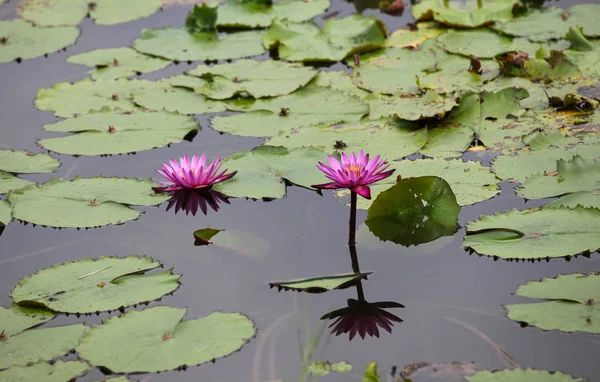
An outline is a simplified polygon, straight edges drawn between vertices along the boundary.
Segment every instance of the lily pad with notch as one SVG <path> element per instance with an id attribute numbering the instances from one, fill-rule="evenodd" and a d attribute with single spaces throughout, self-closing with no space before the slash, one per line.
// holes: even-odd
<path id="1" fill-rule="evenodd" d="M 169 199 L 168 195 L 156 194 L 152 188 L 154 184 L 150 179 L 143 181 L 132 178 L 106 178 L 102 177 L 90 178 L 83 178 L 77 177 L 71 181 L 58 178 L 54 178 L 38 186 L 32 185 L 10 192 L 7 199 L 11 205 L 14 218 L 34 224 L 52 227 L 92 228 L 110 224 L 121 224 L 126 221 L 138 218 L 141 213 L 129 207 L 130 205 L 151 206 L 160 204 Z"/>
<path id="2" fill-rule="evenodd" d="M 41 362 L 26 366 L 14 366 L 0 372 L 0 379 L 6 382 L 38 381 L 51 382 L 62 382 L 71 380 L 86 373 L 91 370 L 91 366 L 85 362 L 77 361 L 65 361 L 59 360 L 52 364 Z"/>
<path id="3" fill-rule="evenodd" d="M 567 23 L 576 26 L 583 28 L 583 34 L 587 37 L 595 38 L 600 37 L 600 19 L 598 15 L 600 15 L 600 4 L 578 4 L 573 6 L 569 9 Z"/>
<path id="4" fill-rule="evenodd" d="M 379 94 L 374 93 L 364 98 L 369 104 L 370 111 L 369 116 L 370 119 L 375 119 L 391 117 L 396 117 L 403 120 L 414 121 L 430 118 L 437 118 L 441 119 L 444 115 L 458 105 L 455 98 L 451 96 L 447 97 L 432 91 L 428 91 L 420 96 L 399 96 Z"/>
<path id="5" fill-rule="evenodd" d="M 11 173 L 0 170 L 0 194 L 5 194 L 12 190 L 16 190 L 34 184 L 33 182 L 19 178 L 15 175 Z"/>
<path id="6" fill-rule="evenodd" d="M 283 290 L 288 291 L 288 290 L 300 292 L 313 293 L 324 293 L 333 290 L 345 289 L 354 286 L 361 280 L 366 280 L 367 278 L 373 272 L 366 272 L 362 273 L 355 273 L 316 277 L 269 283 L 270 288 L 276 287 L 279 291 Z"/>
<path id="7" fill-rule="evenodd" d="M 271 248 L 269 241 L 251 233 L 237 230 L 225 229 L 204 228 L 199 230 L 194 231 L 195 246 L 204 246 L 213 245 L 234 251 L 246 256 L 259 258 L 268 254 Z"/>
<path id="8" fill-rule="evenodd" d="M 597 223 L 600 216 L 600 209 L 571 208 L 536 208 L 521 210 L 511 210 L 502 214 L 498 213 L 494 215 L 482 215 L 479 220 L 469 222 L 466 227 L 467 233 L 463 242 L 463 247 L 471 249 L 482 255 L 492 256 L 504 259 L 519 259 L 523 260 L 557 258 L 592 252 L 600 248 L 600 228 Z"/>
<path id="9" fill-rule="evenodd" d="M 505 22 L 510 21 L 513 17 L 513 8 L 521 3 L 516 0 L 468 0 L 464 2 L 455 2 L 439 0 L 424 0 L 419 3 L 414 5 L 412 9 L 412 16 L 419 21 L 434 20 L 438 22 L 452 27 L 469 28 L 476 28 L 496 22 Z"/>
<path id="10" fill-rule="evenodd" d="M 52 319 L 55 315 L 55 313 L 44 308 L 32 307 L 23 307 L 13 303 L 10 308 L 5 308 L 0 306 L 0 333 L 6 337 L 10 337 L 32 327 L 42 324 Z"/>
<path id="11" fill-rule="evenodd" d="M 516 17 L 505 23 L 496 23 L 493 27 L 494 29 L 511 36 L 528 38 L 530 41 L 539 42 L 554 39 L 558 40 L 564 37 L 568 30 L 568 26 L 564 19 L 564 11 L 558 7 L 548 7 L 546 8 L 534 9 L 523 15 Z"/>
<path id="12" fill-rule="evenodd" d="M 543 330 L 559 330 L 565 332 L 584 332 L 596 334 L 600 334 L 600 274 L 596 273 L 583 274 L 575 273 L 566 275 L 559 275 L 555 278 L 544 278 L 540 281 L 532 282 L 520 286 L 515 293 L 520 296 L 546 300 L 546 301 L 524 304 L 506 305 L 508 319 L 538 327 Z"/>
<path id="13" fill-rule="evenodd" d="M 162 265 L 148 257 L 130 256 L 126 258 L 102 256 L 96 259 L 86 258 L 77 261 L 60 264 L 39 271 L 31 276 L 23 278 L 15 287 L 11 293 L 14 302 L 21 306 L 44 307 L 56 312 L 77 313 L 90 313 L 120 309 L 137 304 L 158 299 L 164 295 L 174 292 L 180 285 L 178 281 L 181 275 L 171 273 L 172 269 L 160 272 L 146 273 Z"/>
<path id="14" fill-rule="evenodd" d="M 40 153 L 35 154 L 24 150 L 0 150 L 0 171 L 15 173 L 50 173 L 60 166 L 60 162 L 49 155 Z"/>
<path id="15" fill-rule="evenodd" d="M 295 22 L 300 22 L 309 20 L 325 11 L 330 5 L 330 0 L 324 0 L 301 1 L 293 0 L 285 0 L 274 2 L 270 0 L 229 0 L 224 4 L 220 5 L 217 23 L 218 27 L 234 27 L 232 28 L 244 27 L 254 28 L 261 27 L 268 27 L 274 19 L 286 19 Z"/>
<path id="16" fill-rule="evenodd" d="M 156 12 L 162 7 L 162 0 L 130 0 L 126 3 L 120 0 L 94 0 L 93 6 L 89 7 L 89 14 L 96 24 L 103 25 L 113 25 L 127 22 L 150 16 Z"/>
<path id="17" fill-rule="evenodd" d="M 365 222 L 373 234 L 384 241 L 390 241 L 407 247 L 429 242 L 443 236 L 453 235 L 457 231 L 460 208 L 449 184 L 441 178 L 433 176 L 422 176 L 424 177 L 406 178 L 401 180 L 395 185 L 379 194 L 369 209 L 367 218 Z"/>
<path id="18" fill-rule="evenodd" d="M 22 2 L 18 5 L 17 12 L 22 19 L 28 21 L 37 26 L 47 27 L 50 26 L 77 26 L 86 16 L 88 12 L 88 3 L 84 0 L 27 0 Z"/>
<path id="19" fill-rule="evenodd" d="M 186 310 L 162 306 L 139 311 L 132 310 L 121 316 L 104 320 L 102 325 L 94 326 L 76 349 L 80 356 L 96 366 L 103 367 L 116 373 L 157 372 L 206 363 L 238 351 L 256 334 L 256 329 L 252 321 L 241 313 L 230 313 L 214 312 L 199 319 L 183 320 Z"/>

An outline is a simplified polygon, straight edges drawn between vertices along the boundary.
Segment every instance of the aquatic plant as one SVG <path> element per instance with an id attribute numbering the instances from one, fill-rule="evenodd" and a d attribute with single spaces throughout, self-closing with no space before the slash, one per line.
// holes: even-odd
<path id="1" fill-rule="evenodd" d="M 172 191 L 184 189 L 206 189 L 211 187 L 215 184 L 231 178 L 238 172 L 236 171 L 227 174 L 227 169 L 219 172 L 222 165 L 221 157 L 214 160 L 210 165 L 206 166 L 206 156 L 205 152 L 201 157 L 194 155 L 191 160 L 186 155 L 180 159 L 179 163 L 171 158 L 168 164 L 163 164 L 162 170 L 155 170 L 169 182 L 161 182 L 165 187 L 154 187 L 154 191 Z"/>

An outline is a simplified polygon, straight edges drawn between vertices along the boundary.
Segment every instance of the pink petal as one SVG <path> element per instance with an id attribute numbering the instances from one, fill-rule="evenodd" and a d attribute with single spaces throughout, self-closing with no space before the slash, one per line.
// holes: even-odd
<path id="1" fill-rule="evenodd" d="M 332 182 L 328 183 L 315 185 L 311 185 L 312 188 L 323 189 L 335 189 L 346 188 L 345 186 L 340 184 L 336 182 Z"/>
<path id="2" fill-rule="evenodd" d="M 352 187 L 351 190 L 352 191 L 358 194 L 367 199 L 371 199 L 370 188 L 367 186 L 363 185 L 359 185 L 359 186 Z"/>

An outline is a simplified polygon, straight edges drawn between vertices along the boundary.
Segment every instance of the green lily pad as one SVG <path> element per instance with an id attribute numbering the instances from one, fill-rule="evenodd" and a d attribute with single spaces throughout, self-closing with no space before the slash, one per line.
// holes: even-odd
<path id="1" fill-rule="evenodd" d="M 31 59 L 55 52 L 75 43 L 79 35 L 79 29 L 73 26 L 53 27 L 36 27 L 25 21 L 16 19 L 8 21 L 0 21 L 0 63 L 5 63 L 17 60 Z"/>
<path id="2" fill-rule="evenodd" d="M 9 203 L 8 202 L 4 200 L 0 200 L 0 227 L 2 227 L 9 224 L 12 219 L 12 210 Z"/>
<path id="3" fill-rule="evenodd" d="M 429 129 L 429 140 L 420 153 L 432 157 L 459 157 L 471 144 L 475 136 L 490 150 L 509 150 L 523 147 L 521 136 L 534 130 L 541 125 L 530 122 L 525 118 L 521 118 L 525 112 L 519 101 L 527 97 L 528 93 L 525 89 L 508 88 L 495 92 L 470 93 L 460 99 L 459 107 L 453 110 L 441 121 Z"/>
<path id="4" fill-rule="evenodd" d="M 501 68 L 508 76 L 524 77 L 534 81 L 541 81 L 548 82 L 561 79 L 578 79 L 584 75 L 579 69 L 576 64 L 569 59 L 565 54 L 559 51 L 552 51 L 551 57 L 546 59 L 524 57 L 520 57 L 519 53 L 515 54 L 511 53 L 498 59 Z"/>
<path id="5" fill-rule="evenodd" d="M 278 282 L 272 282 L 268 284 L 271 288 L 276 287 L 279 291 L 284 290 L 288 291 L 288 290 L 312 293 L 322 293 L 333 290 L 344 289 L 355 285 L 359 281 L 367 278 L 372 272 L 367 272 L 365 273 L 355 273 L 309 278 Z"/>
<path id="6" fill-rule="evenodd" d="M 27 329 L 44 323 L 52 319 L 55 315 L 55 313 L 41 308 L 33 307 L 22 307 L 14 303 L 9 309 L 0 306 L 0 333 L 5 336 L 10 337 Z"/>
<path id="7" fill-rule="evenodd" d="M 18 178 L 18 177 L 11 173 L 0 170 L 0 194 L 5 194 L 12 190 L 16 190 L 33 184 L 35 183 L 22 179 Z"/>
<path id="8" fill-rule="evenodd" d="M 212 100 L 187 88 L 179 87 L 184 78 L 190 78 L 192 77 L 182 75 L 164 79 L 158 82 L 162 85 L 160 87 L 143 88 L 132 92 L 133 100 L 134 103 L 148 110 L 175 112 L 182 114 L 204 114 L 222 112 L 227 110 L 225 103 Z"/>
<path id="9" fill-rule="evenodd" d="M 540 259 L 571 256 L 584 252 L 594 251 L 600 247 L 600 228 L 597 223 L 600 216 L 600 210 L 580 207 L 573 209 L 564 208 L 552 209 L 548 208 L 540 209 L 511 210 L 505 213 L 486 216 L 481 216 L 479 220 L 473 221 L 467 224 L 467 235 L 464 240 L 463 247 L 473 249 L 479 254 L 497 257 L 505 259 Z"/>
<path id="10" fill-rule="evenodd" d="M 526 179 L 523 184 L 523 188 L 518 190 L 518 194 L 528 199 L 539 199 L 585 191 L 592 192 L 600 190 L 600 159 L 586 160 L 579 156 L 575 156 L 569 161 L 559 159 L 557 163 L 557 173 L 538 173 L 531 176 Z"/>
<path id="11" fill-rule="evenodd" d="M 487 371 L 481 371 L 472 376 L 465 377 L 468 382 L 584 382 L 583 379 L 564 374 L 559 371 L 554 372 L 529 369 L 522 370 L 524 369 L 502 370 L 493 372 Z"/>
<path id="12" fill-rule="evenodd" d="M 565 36 L 564 35 L 565 40 L 569 41 L 571 45 L 568 50 L 584 52 L 594 51 L 594 46 L 583 34 L 582 28 L 577 26 L 571 26 Z"/>
<path id="13" fill-rule="evenodd" d="M 416 24 L 417 30 L 407 29 L 400 29 L 392 32 L 386 41 L 386 47 L 407 48 L 417 48 L 423 41 L 437 37 L 448 30 L 444 28 L 441 28 L 439 24 L 435 22 L 421 22 Z"/>
<path id="14" fill-rule="evenodd" d="M 569 9 L 567 23 L 570 25 L 578 26 L 583 28 L 583 32 L 586 37 L 591 37 L 593 38 L 600 37 L 600 5 L 596 4 L 579 4 L 573 6 Z"/>
<path id="15" fill-rule="evenodd" d="M 397 171 L 393 174 L 402 178 L 408 178 L 426 176 L 436 176 L 442 178 L 450 185 L 459 205 L 462 206 L 471 205 L 492 198 L 500 192 L 499 181 L 487 167 L 482 166 L 480 162 L 472 161 L 464 161 L 460 159 L 448 160 L 438 159 L 418 159 L 413 161 L 407 160 L 391 163 L 391 167 Z M 396 184 L 396 178 L 392 177 L 381 181 L 371 187 L 372 201 L 362 198 L 358 200 L 357 206 L 361 209 L 368 209 L 372 204 L 375 197 Z M 348 192 L 342 191 L 338 195 L 346 195 Z"/>
<path id="16" fill-rule="evenodd" d="M 549 103 L 546 86 L 535 83 L 525 78 L 513 77 L 497 77 L 492 81 L 485 84 L 480 90 L 491 92 L 497 92 L 501 90 L 509 88 L 524 89 L 529 93 L 528 97 L 520 100 L 519 102 L 521 106 L 527 109 L 545 109 L 548 107 Z"/>
<path id="17" fill-rule="evenodd" d="M 300 24 L 285 20 L 275 19 L 263 39 L 263 45 L 268 49 L 277 49 L 280 58 L 290 61 L 307 61 L 311 62 L 320 61 L 326 62 L 339 61 L 355 53 L 361 53 L 378 49 L 385 46 L 386 30 L 384 24 L 373 16 L 367 17 L 360 15 L 353 15 L 345 18 L 331 18 L 326 20 L 322 30 L 317 24 L 310 22 Z"/>
<path id="18" fill-rule="evenodd" d="M 395 185 L 379 194 L 369 209 L 365 223 L 373 234 L 384 241 L 390 241 L 405 246 L 417 245 L 435 240 L 440 237 L 454 234 L 457 230 L 460 208 L 449 184 L 443 179 L 433 176 L 423 176 L 425 177 L 406 178 L 401 180 Z"/>
<path id="19" fill-rule="evenodd" d="M 257 236 L 251 233 L 237 230 L 231 230 L 208 228 L 198 230 L 194 231 L 195 246 L 214 245 L 228 249 L 239 253 L 245 256 L 256 257 L 262 257 L 269 253 L 271 246 L 269 241 L 263 238 Z"/>
<path id="20" fill-rule="evenodd" d="M 213 189 L 232 197 L 265 198 L 280 198 L 286 195 L 286 181 L 305 187 L 322 182 L 322 174 L 316 167 L 317 162 L 326 160 L 326 155 L 321 149 L 313 147 L 305 147 L 287 151 L 285 147 L 259 146 L 251 150 L 236 153 L 224 159 L 224 166 L 231 171 L 238 171 L 237 175 L 229 180 L 215 185 Z"/>
<path id="21" fill-rule="evenodd" d="M 62 382 L 74 380 L 75 378 L 84 374 L 90 370 L 91 366 L 84 362 L 74 361 L 63 362 L 61 359 L 51 365 L 45 362 L 39 362 L 29 366 L 14 366 L 6 370 L 0 372 L 0 380 L 7 382 L 39 381 L 50 382 Z"/>
<path id="22" fill-rule="evenodd" d="M 458 2 L 439 0 L 424 0 L 413 6 L 412 11 L 412 15 L 419 21 L 434 20 L 440 23 L 455 27 L 470 28 L 474 28 L 490 24 L 494 22 L 505 22 L 510 21 L 513 17 L 513 7 L 520 5 L 519 1 L 513 0 L 483 0 L 485 1 L 470 0 Z"/>
<path id="23" fill-rule="evenodd" d="M 513 38 L 496 33 L 488 29 L 480 29 L 476 30 L 451 30 L 441 36 L 437 39 L 442 47 L 450 52 L 467 56 L 474 56 L 478 58 L 493 58 L 499 55 L 515 51 L 521 51 L 525 52 L 531 56 L 535 56 L 535 52 L 543 45 L 539 43 L 534 43 L 524 38 Z"/>
<path id="24" fill-rule="evenodd" d="M 390 160 L 399 159 L 416 152 L 425 145 L 428 139 L 427 130 L 412 122 L 399 120 L 388 120 L 383 119 L 372 121 L 354 122 L 338 125 L 329 125 L 314 127 L 306 127 L 290 133 L 286 135 L 282 134 L 274 137 L 267 142 L 271 145 L 276 146 L 280 145 L 290 149 L 313 145 L 323 146 L 328 153 L 334 153 L 341 150 L 356 152 L 362 150 L 379 155 Z"/>
<path id="25" fill-rule="evenodd" d="M 95 366 L 101 366 L 118 373 L 153 372 L 175 369 L 184 366 L 196 365 L 227 356 L 238 350 L 255 335 L 256 330 L 251 320 L 239 313 L 230 313 L 214 312 L 202 318 L 191 320 L 182 320 L 187 310 L 160 306 L 142 311 L 132 310 L 121 316 L 104 320 L 102 325 L 94 326 L 76 349 L 81 356 Z"/>
<path id="26" fill-rule="evenodd" d="M 36 154 L 21 150 L 17 151 L 11 150 L 0 150 L 0 170 L 13 173 L 50 173 L 60 166 L 60 162 L 49 155 L 40 153 Z"/>
<path id="27" fill-rule="evenodd" d="M 569 61 L 576 63 L 583 76 L 591 76 L 592 78 L 596 78 L 600 77 L 600 40 L 590 40 L 592 41 L 587 41 L 593 50 L 579 51 L 572 48 L 576 47 L 572 45 L 571 49 L 565 50 L 564 52 Z"/>
<path id="28" fill-rule="evenodd" d="M 132 100 L 131 93 L 150 88 L 164 88 L 164 84 L 146 80 L 104 80 L 92 81 L 88 79 L 84 79 L 72 84 L 67 82 L 55 84 L 49 89 L 40 89 L 37 96 L 36 105 L 38 109 L 46 111 L 54 111 L 56 116 L 63 117 L 71 117 L 96 111 L 106 108 L 117 111 L 134 111 L 140 108 Z"/>
<path id="29" fill-rule="evenodd" d="M 13 366 L 24 366 L 28 364 L 52 359 L 65 354 L 74 348 L 79 342 L 88 328 L 81 324 L 72 325 L 48 328 L 44 328 L 25 331 L 0 341 L 0 370 Z"/>
<path id="30" fill-rule="evenodd" d="M 314 69 L 300 65 L 276 61 L 239 60 L 234 63 L 211 66 L 200 65 L 186 74 L 201 77 L 205 83 L 200 87 L 194 87 L 194 91 L 202 94 L 212 99 L 228 99 L 240 94 L 247 94 L 254 98 L 271 97 L 283 95 L 293 92 L 307 84 L 317 73 Z"/>
<path id="31" fill-rule="evenodd" d="M 319 377 L 328 375 L 331 372 L 349 372 L 353 370 L 352 365 L 344 361 L 335 363 L 333 363 L 326 361 L 316 361 L 308 366 L 308 371 L 311 375 Z"/>
<path id="32" fill-rule="evenodd" d="M 216 116 L 211 121 L 211 126 L 216 130 L 232 134 L 246 136 L 267 137 L 296 132 L 301 127 L 324 123 L 335 123 L 357 121 L 369 112 L 369 107 L 355 96 L 348 95 L 336 90 L 315 86 L 308 86 L 288 95 L 274 98 L 245 101 L 234 101 L 227 106 L 230 110 L 249 112 L 230 116 Z M 320 145 L 320 141 L 315 143 Z"/>
<path id="33" fill-rule="evenodd" d="M 84 19 L 88 12 L 88 5 L 85 0 L 28 0 L 20 3 L 17 10 L 21 18 L 38 26 L 76 26 Z"/>
<path id="34" fill-rule="evenodd" d="M 576 331 L 600 334 L 600 277 L 597 273 L 583 274 L 575 273 L 567 275 L 559 275 L 555 278 L 544 278 L 538 282 L 528 282 L 517 289 L 516 294 L 520 296 L 548 300 L 543 302 L 524 304 L 507 305 L 508 317 L 513 320 L 526 323 L 544 330 L 558 330 L 566 332 L 572 332 Z"/>
<path id="35" fill-rule="evenodd" d="M 55 132 L 69 132 L 74 134 L 62 137 L 43 139 L 37 142 L 42 147 L 58 153 L 76 155 L 95 155 L 122 154 L 146 150 L 180 142 L 190 132 L 199 130 L 200 127 L 195 118 L 163 112 L 120 114 L 107 111 L 68 119 L 44 126 L 45 130 Z"/>
<path id="36" fill-rule="evenodd" d="M 587 191 L 571 193 L 561 197 L 558 199 L 548 204 L 547 207 L 554 208 L 563 207 L 574 208 L 578 206 L 582 206 L 586 208 L 600 208 L 600 192 L 598 189 L 593 191 Z"/>
<path id="37" fill-rule="evenodd" d="M 517 37 L 525 37 L 532 41 L 546 41 L 552 39 L 560 39 L 564 37 L 568 30 L 567 24 L 564 20 L 564 11 L 558 7 L 547 7 L 549 8 L 534 9 L 524 15 L 515 18 L 505 23 L 496 23 L 493 28 L 506 34 Z"/>
<path id="38" fill-rule="evenodd" d="M 157 205 L 167 200 L 169 195 L 156 194 L 152 189 L 153 184 L 151 180 L 141 181 L 130 178 L 81 178 L 77 177 L 72 181 L 54 178 L 49 181 L 38 186 L 31 185 L 21 189 L 11 191 L 8 196 L 8 200 L 13 209 L 13 217 L 30 223 L 53 227 L 91 228 L 111 224 L 120 224 L 138 217 L 141 213 L 127 205 L 139 205 L 148 206 Z"/>
<path id="39" fill-rule="evenodd" d="M 371 93 L 359 88 L 352 82 L 351 73 L 343 71 L 321 71 L 312 82 L 313 85 L 340 91 L 357 97 L 363 98 Z"/>
<path id="40" fill-rule="evenodd" d="M 90 7 L 90 16 L 96 24 L 103 25 L 113 25 L 123 23 L 150 16 L 161 8 L 161 0 L 130 0 L 126 3 L 120 0 L 94 0 L 95 6 Z"/>
<path id="41" fill-rule="evenodd" d="M 429 91 L 421 96 L 391 96 L 380 94 L 371 94 L 363 99 L 369 103 L 370 110 L 369 118 L 374 119 L 394 117 L 410 121 L 416 121 L 422 119 L 435 117 L 442 118 L 445 114 L 458 105 L 455 98 L 442 96 L 433 91 Z"/>
<path id="42" fill-rule="evenodd" d="M 324 0 L 301 1 L 293 0 L 284 0 L 273 3 L 271 0 L 229 0 L 219 7 L 219 15 L 217 24 L 221 27 L 248 27 L 252 28 L 261 27 L 268 27 L 274 19 L 286 19 L 293 22 L 298 22 L 309 20 L 325 11 L 330 5 L 330 0 Z"/>
<path id="43" fill-rule="evenodd" d="M 204 4 L 200 7 L 194 6 L 186 21 L 187 29 L 181 28 L 169 28 L 150 30 L 146 29 L 142 30 L 141 37 L 135 40 L 133 48 L 140 52 L 151 55 L 179 61 L 218 60 L 241 58 L 258 55 L 264 52 L 261 42 L 264 32 L 260 31 L 252 31 L 232 33 L 222 37 L 218 35 L 216 31 L 217 9 Z"/>
<path id="44" fill-rule="evenodd" d="M 70 56 L 66 61 L 70 63 L 96 67 L 91 73 L 92 79 L 112 79 L 132 76 L 138 74 L 151 72 L 159 70 L 169 65 L 171 61 L 142 54 L 130 48 L 113 48 L 111 49 L 100 49 L 88 52 Z"/>
<path id="45" fill-rule="evenodd" d="M 421 94 L 424 89 L 430 89 L 440 93 L 449 93 L 470 91 L 476 91 L 487 81 L 493 80 L 500 73 L 498 64 L 490 60 L 481 60 L 481 74 L 469 72 L 471 62 L 469 58 L 448 54 L 437 46 L 435 40 L 427 40 L 417 50 L 390 48 L 384 51 L 372 53 L 361 56 L 360 67 L 355 67 L 353 81 L 361 88 L 386 94 Z"/>
<path id="46" fill-rule="evenodd" d="M 101 256 L 97 259 L 84 258 L 75 262 L 60 264 L 41 270 L 29 277 L 23 278 L 15 287 L 11 293 L 14 302 L 22 306 L 45 307 L 56 312 L 79 313 L 89 313 L 114 310 L 140 303 L 155 300 L 166 294 L 171 293 L 179 287 L 179 275 L 175 274 L 170 270 L 148 274 L 143 273 L 159 267 L 162 264 L 147 257 L 130 256 L 125 258 Z"/>

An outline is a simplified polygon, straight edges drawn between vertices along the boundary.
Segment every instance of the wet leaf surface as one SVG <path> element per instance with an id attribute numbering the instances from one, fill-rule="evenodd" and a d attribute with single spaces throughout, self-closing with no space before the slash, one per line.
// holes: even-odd
<path id="1" fill-rule="evenodd" d="M 182 320 L 187 310 L 161 306 L 140 311 L 129 311 L 125 315 L 104 320 L 102 325 L 94 326 L 76 349 L 80 355 L 94 365 L 102 366 L 116 373 L 152 372 L 177 369 L 181 367 L 202 364 L 228 355 L 242 348 L 255 334 L 256 330 L 252 321 L 240 313 L 229 313 L 215 312 L 198 319 Z"/>
<path id="2" fill-rule="evenodd" d="M 520 296 L 546 300 L 542 302 L 523 304 L 507 305 L 508 317 L 515 321 L 522 322 L 538 327 L 543 330 L 558 330 L 566 332 L 578 331 L 599 334 L 600 330 L 600 276 L 596 273 L 585 274 L 575 273 L 567 275 L 559 275 L 555 278 L 544 278 L 540 281 L 532 282 L 522 285 L 517 289 L 516 294 Z"/>
<path id="3" fill-rule="evenodd" d="M 379 194 L 369 209 L 366 224 L 374 235 L 385 241 L 390 241 L 407 247 L 432 241 L 440 237 L 454 234 L 457 229 L 457 220 L 460 209 L 455 196 L 447 182 L 439 177 L 431 176 L 407 178 L 401 180 L 395 185 Z"/>
<path id="4" fill-rule="evenodd" d="M 171 293 L 179 287 L 178 279 L 182 275 L 174 274 L 169 270 L 145 274 L 150 270 L 158 268 L 161 264 L 147 257 L 130 256 L 124 258 L 103 256 L 97 259 L 84 258 L 75 262 L 60 264 L 41 270 L 29 277 L 23 278 L 15 287 L 11 293 L 13 300 L 21 306 L 43 306 L 56 312 L 77 313 L 90 313 L 120 309 L 137 304 L 155 300 L 166 294 Z"/>

